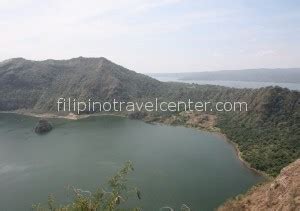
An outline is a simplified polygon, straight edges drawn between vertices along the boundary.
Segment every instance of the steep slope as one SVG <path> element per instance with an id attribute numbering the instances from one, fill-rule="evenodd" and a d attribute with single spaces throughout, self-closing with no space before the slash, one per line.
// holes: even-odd
<path id="1" fill-rule="evenodd" d="M 252 188 L 249 192 L 244 195 L 236 197 L 236 198 L 227 202 L 218 209 L 218 211 L 254 211 L 258 210 L 273 211 L 293 211 L 300 210 L 300 159 L 299 159 L 282 170 L 275 180 L 268 182 L 257 187 Z"/>
<path id="2" fill-rule="evenodd" d="M 59 60 L 31 61 L 20 58 L 12 59 L 0 63 L 0 110 L 14 110 L 23 108 L 46 111 L 50 111 L 55 109 L 55 101 L 60 97 L 72 97 L 83 100 L 91 99 L 104 100 L 117 99 L 128 100 L 151 96 L 157 92 L 161 86 L 161 82 L 144 75 L 136 73 L 113 63 L 105 58 L 86 58 L 81 57 L 73 59 L 57 61 Z"/>
<path id="3" fill-rule="evenodd" d="M 217 122 L 215 126 L 221 129 L 221 132 L 225 134 L 232 141 L 236 143 L 241 153 L 241 157 L 246 161 L 254 168 L 262 171 L 270 175 L 275 176 L 279 173 L 282 168 L 300 157 L 300 92 L 278 87 L 269 87 L 257 89 L 236 89 L 217 86 L 189 85 L 178 83 L 167 83 L 168 89 L 164 90 L 163 98 L 174 101 L 185 101 L 189 99 L 196 101 L 202 100 L 213 102 L 247 102 L 248 106 L 248 111 L 224 112 L 216 112 L 218 111 L 209 112 L 217 117 Z M 172 114 L 176 120 L 177 124 L 184 124 L 186 119 L 178 118 L 178 114 Z"/>
<path id="4" fill-rule="evenodd" d="M 228 138 L 236 143 L 241 153 L 242 158 L 251 164 L 251 167 L 258 169 L 267 173 L 275 177 L 283 167 L 300 157 L 300 93 L 298 92 L 280 88 L 266 88 L 253 91 L 241 98 L 248 102 L 249 111 L 242 113 L 233 112 L 220 114 L 217 126 L 222 129 L 222 132 L 226 134 Z"/>

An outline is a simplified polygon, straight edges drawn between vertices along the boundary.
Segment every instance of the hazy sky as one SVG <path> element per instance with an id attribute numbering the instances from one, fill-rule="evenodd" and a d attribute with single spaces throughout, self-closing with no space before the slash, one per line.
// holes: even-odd
<path id="1" fill-rule="evenodd" d="M 105 57 L 130 69 L 140 72 L 184 72 L 210 70 L 252 68 L 271 67 L 300 67 L 300 1 L 296 0 L 172 0 L 89 0 L 82 1 L 72 0 L 0 0 L 0 60 L 16 57 L 38 60 L 47 59 L 67 59 L 80 56 L 89 57 Z"/>

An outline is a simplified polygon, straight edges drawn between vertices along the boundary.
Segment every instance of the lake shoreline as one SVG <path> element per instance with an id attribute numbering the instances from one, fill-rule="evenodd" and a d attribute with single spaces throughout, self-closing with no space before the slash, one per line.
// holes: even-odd
<path id="1" fill-rule="evenodd" d="M 59 119 L 76 120 L 85 119 L 85 118 L 101 116 L 111 116 L 126 117 L 126 115 L 116 114 L 111 113 L 99 114 L 100 113 L 91 114 L 75 115 L 77 114 L 70 113 L 66 115 L 61 115 L 50 113 L 36 113 L 28 111 L 18 110 L 16 111 L 0 111 L 0 113 L 7 114 L 15 114 L 27 116 L 39 118 Z"/>
<path id="2" fill-rule="evenodd" d="M 216 128 L 219 130 L 212 130 L 204 128 L 197 128 L 182 124 L 180 125 L 172 125 L 160 122 L 152 122 L 152 123 L 165 125 L 174 126 L 179 126 L 187 128 L 191 128 L 199 131 L 206 132 L 219 137 L 224 141 L 225 141 L 229 144 L 232 145 L 235 151 L 235 156 L 236 154 L 237 158 L 241 163 L 243 165 L 248 169 L 255 173 L 256 174 L 268 179 L 272 177 L 266 173 L 252 167 L 251 168 L 251 164 L 242 158 L 242 153 L 239 149 L 239 148 L 238 144 L 229 139 L 226 134 L 221 132 L 219 128 Z"/>
<path id="3" fill-rule="evenodd" d="M 220 137 L 234 147 L 236 154 L 237 157 L 245 167 L 251 170 L 255 173 L 259 175 L 265 177 L 263 178 L 267 179 L 271 178 L 271 176 L 264 172 L 259 170 L 252 167 L 251 168 L 251 164 L 242 158 L 242 153 L 239 149 L 239 148 L 238 144 L 229 139 L 226 134 L 225 134 L 221 132 L 209 132 L 216 135 Z"/>
<path id="4" fill-rule="evenodd" d="M 10 177 L 18 177 L 19 181 L 14 188 L 18 190 L 24 186 L 31 192 L 24 201 L 19 200 L 15 207 L 28 202 L 33 203 L 42 201 L 48 196 L 49 192 L 58 190 L 56 195 L 64 204 L 67 196 L 58 194 L 65 193 L 62 188 L 66 183 L 85 190 L 93 190 L 96 185 L 110 177 L 121 165 L 125 160 L 132 160 L 137 170 L 133 177 L 137 179 L 137 184 L 145 193 L 149 193 L 141 203 L 144 207 L 151 206 L 158 208 L 167 205 L 175 207 L 177 202 L 181 200 L 193 208 L 202 207 L 210 207 L 209 211 L 217 207 L 228 198 L 247 191 L 252 185 L 256 185 L 264 179 L 248 169 L 238 160 L 232 147 L 214 134 L 193 128 L 188 129 L 180 125 L 174 127 L 164 124 L 145 124 L 139 120 L 112 116 L 108 115 L 103 117 L 92 115 L 88 118 L 78 119 L 78 121 L 59 118 L 48 119 L 56 129 L 44 136 L 37 135 L 31 130 L 39 119 L 31 116 L 47 116 L 43 114 L 31 114 L 27 116 L 13 112 L 0 115 L 2 128 L 1 133 L 2 153 L 2 163 L 6 163 L 17 170 L 8 173 L 6 177 L 1 177 L 1 183 L 5 188 L 6 181 L 10 181 Z M 175 197 L 174 204 L 168 201 L 169 190 L 165 189 L 166 199 L 162 198 L 159 203 L 155 199 L 146 197 L 155 194 L 162 187 L 174 187 L 175 193 L 182 194 Z M 212 200 L 204 204 L 192 196 L 198 193 L 204 197 L 208 194 Z M 215 194 L 214 186 L 207 185 L 215 180 L 221 190 Z M 50 182 L 54 181 L 50 188 L 47 182 L 49 171 L 55 175 Z M 20 155 L 16 162 L 14 152 Z M 188 193 L 181 192 L 187 187 Z M 5 197 L 3 202 L 0 207 L 5 206 Z M 43 187 L 43 191 L 39 192 L 40 187 Z M 26 172 L 21 167 L 26 166 Z M 55 115 L 47 114 L 50 118 Z M 67 179 L 62 180 L 60 175 Z M 78 168 L 79 164 L 83 169 Z M 187 176 L 186 172 L 191 172 Z M 45 196 L 40 198 L 40 194 Z M 49 170 L 49 166 L 53 168 Z"/>
<path id="5" fill-rule="evenodd" d="M 33 117 L 40 118 L 46 118 L 74 120 L 78 120 L 87 118 L 91 117 L 110 116 L 115 116 L 119 117 L 128 118 L 128 116 L 120 114 L 107 113 L 103 114 L 96 113 L 92 114 L 77 115 L 72 113 L 70 113 L 66 115 L 61 115 L 50 113 L 35 113 L 30 111 L 20 110 L 16 110 L 14 111 L 0 111 L 0 113 L 9 114 L 15 114 Z M 151 123 L 166 125 L 173 126 L 180 126 L 188 128 L 192 128 L 201 131 L 203 131 L 216 135 L 226 142 L 234 147 L 235 151 L 235 153 L 239 161 L 247 168 L 257 174 L 264 177 L 266 179 L 270 178 L 271 176 L 267 174 L 266 173 L 252 167 L 251 167 L 250 163 L 243 159 L 242 157 L 242 153 L 239 149 L 238 144 L 237 144 L 228 138 L 227 135 L 219 131 L 212 131 L 208 129 L 202 128 L 201 129 L 182 124 L 183 125 L 172 125 L 160 122 L 155 122 L 155 121 Z M 143 119 L 139 119 L 142 121 L 148 123 Z"/>

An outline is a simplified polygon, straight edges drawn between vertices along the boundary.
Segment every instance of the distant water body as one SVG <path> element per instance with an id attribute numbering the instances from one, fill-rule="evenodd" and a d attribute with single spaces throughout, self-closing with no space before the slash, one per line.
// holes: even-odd
<path id="1" fill-rule="evenodd" d="M 179 80 L 178 78 L 174 77 L 167 77 L 155 76 L 151 76 L 154 78 L 158 80 L 166 82 L 170 81 L 177 82 L 190 83 L 194 83 L 203 85 L 207 84 L 214 85 L 218 85 L 227 87 L 238 88 L 258 88 L 270 86 L 277 86 L 290 89 L 291 90 L 296 90 L 300 91 L 300 84 L 298 83 L 283 83 L 263 82 L 256 82 L 236 81 L 225 81 L 217 80 L 213 81 L 203 80 Z"/>
<path id="2" fill-rule="evenodd" d="M 70 201 L 70 195 L 65 191 L 68 185 L 87 190 L 94 190 L 105 183 L 122 166 L 125 161 L 130 160 L 134 163 L 135 171 L 129 175 L 129 183 L 138 186 L 142 193 L 142 199 L 136 203 L 147 211 L 156 210 L 164 206 L 171 206 L 178 210 L 183 203 L 189 205 L 192 210 L 212 210 L 227 199 L 245 191 L 263 178 L 247 168 L 238 160 L 234 148 L 220 137 L 212 134 L 182 127 L 177 127 L 147 124 L 143 122 L 114 116 L 92 117 L 75 121 L 60 119 L 52 119 L 55 129 L 46 135 L 36 135 L 32 130 L 38 120 L 37 118 L 11 114 L 0 114 L 0 210 L 30 210 L 32 204 L 40 202 L 47 204 L 47 196 L 52 192 L 62 202 Z"/>

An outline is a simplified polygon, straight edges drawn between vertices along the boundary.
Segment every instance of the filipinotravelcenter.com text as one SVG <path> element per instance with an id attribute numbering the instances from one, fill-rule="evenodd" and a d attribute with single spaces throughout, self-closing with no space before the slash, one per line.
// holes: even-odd
<path id="1" fill-rule="evenodd" d="M 82 101 L 72 98 L 59 98 L 57 101 L 57 112 L 70 112 L 80 114 L 80 113 L 107 112 L 134 112 L 138 111 L 157 112 L 174 112 L 187 111 L 210 112 L 216 111 L 219 112 L 242 111 L 248 111 L 248 107 L 246 102 L 232 102 L 228 101 L 222 102 L 196 101 L 192 101 L 190 98 L 186 101 L 168 101 L 160 101 L 157 97 L 152 101 L 139 102 L 129 101 L 119 101 L 115 99 L 111 101 L 95 101 L 91 99 L 87 101 Z"/>

